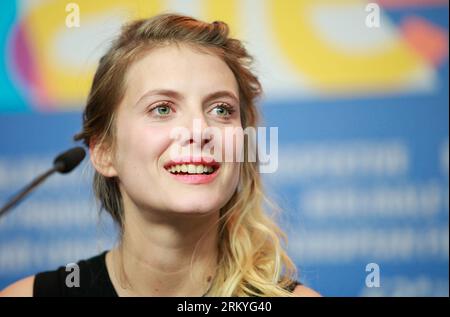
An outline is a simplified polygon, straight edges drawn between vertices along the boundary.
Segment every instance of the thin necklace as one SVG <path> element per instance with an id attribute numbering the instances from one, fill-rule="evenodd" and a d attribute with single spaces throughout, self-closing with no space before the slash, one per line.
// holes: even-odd
<path id="1" fill-rule="evenodd" d="M 207 290 L 201 297 L 205 297 L 209 292 L 210 291 L 212 286 L 212 282 L 210 282 L 210 284 Z"/>
<path id="2" fill-rule="evenodd" d="M 119 285 L 121 285 L 120 282 L 120 280 L 118 280 L 118 275 L 117 277 L 116 271 L 114 265 L 115 267 L 115 263 L 112 259 L 112 267 L 111 265 L 112 272 L 113 276 L 114 274 L 115 279 L 119 281 Z M 201 297 L 205 297 L 208 294 L 212 287 L 212 279 L 213 278 L 209 277 L 209 286 L 207 290 Z M 113 250 L 111 253 L 112 258 L 114 255 L 112 254 Z M 105 261 L 105 267 L 106 265 L 106 260 Z M 105 258 L 106 259 L 106 255 Z M 114 289 L 114 286 L 113 287 Z"/>
<path id="3" fill-rule="evenodd" d="M 211 275 L 209 276 L 208 276 L 207 280 L 209 284 L 209 286 L 207 290 L 202 296 L 203 297 L 205 297 L 210 291 L 211 290 L 214 279 Z M 212 275 L 216 275 L 217 271 L 214 271 L 216 272 Z"/>

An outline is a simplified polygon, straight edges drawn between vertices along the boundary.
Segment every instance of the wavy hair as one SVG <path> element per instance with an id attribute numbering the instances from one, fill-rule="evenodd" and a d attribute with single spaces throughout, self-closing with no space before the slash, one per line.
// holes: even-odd
<path id="1" fill-rule="evenodd" d="M 74 140 L 82 140 L 88 147 L 94 142 L 114 147 L 115 133 L 114 126 L 117 106 L 123 98 L 125 90 L 124 75 L 130 65 L 149 49 L 170 44 L 186 44 L 195 49 L 205 50 L 217 55 L 227 64 L 236 78 L 239 87 L 242 128 L 256 127 L 260 119 L 255 100 L 262 95 L 262 87 L 257 77 L 252 73 L 251 66 L 253 59 L 239 40 L 229 37 L 229 28 L 226 23 L 219 21 L 208 23 L 186 16 L 175 14 L 161 14 L 148 19 L 137 20 L 123 26 L 122 32 L 99 62 L 83 115 L 83 130 L 75 136 Z M 277 225 L 273 216 L 280 211 L 265 195 L 259 171 L 259 163 L 247 161 L 247 146 L 245 146 L 245 161 L 240 164 L 240 176 L 239 185 L 230 199 L 220 211 L 219 226 L 218 267 L 207 296 L 289 296 L 293 294 L 285 289 L 296 279 L 297 272 L 296 267 L 283 248 L 283 243 L 287 242 L 286 236 Z M 94 193 L 102 209 L 106 210 L 123 231 L 123 205 L 117 178 L 104 176 L 95 171 L 93 183 Z M 276 212 L 269 216 L 264 205 Z"/>

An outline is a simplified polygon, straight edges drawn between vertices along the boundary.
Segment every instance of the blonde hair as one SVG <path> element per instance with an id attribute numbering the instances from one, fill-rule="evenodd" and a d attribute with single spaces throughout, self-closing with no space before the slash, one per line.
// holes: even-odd
<path id="1" fill-rule="evenodd" d="M 89 147 L 93 141 L 114 147 L 115 133 L 114 125 L 117 106 L 123 98 L 125 89 L 124 76 L 128 67 L 145 52 L 153 47 L 171 44 L 186 44 L 193 48 L 212 52 L 224 60 L 234 74 L 239 87 L 242 127 L 256 127 L 260 117 L 254 101 L 262 94 L 261 84 L 250 68 L 253 60 L 240 41 L 229 37 L 229 29 L 226 23 L 218 21 L 209 24 L 190 17 L 174 14 L 161 14 L 148 19 L 138 20 L 124 26 L 120 35 L 101 59 L 94 78 L 83 116 L 83 130 L 73 138 L 83 141 Z M 266 214 L 263 204 L 277 208 L 265 195 L 258 169 L 259 163 L 246 160 L 240 164 L 240 184 L 228 202 L 220 211 L 219 228 L 219 258 L 216 273 L 207 296 L 289 296 L 293 294 L 285 289 L 296 280 L 296 268 L 284 249 L 282 243 L 287 241 L 285 234 L 280 230 L 272 217 Z M 104 210 L 108 212 L 123 230 L 123 205 L 117 179 L 113 177 L 108 178 L 95 171 L 93 186 L 95 194 Z"/>

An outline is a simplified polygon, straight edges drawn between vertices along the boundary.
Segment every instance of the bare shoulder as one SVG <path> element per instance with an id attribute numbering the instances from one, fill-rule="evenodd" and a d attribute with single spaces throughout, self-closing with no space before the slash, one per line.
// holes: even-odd
<path id="1" fill-rule="evenodd" d="M 1 291 L 0 292 L 0 297 L 32 297 L 33 295 L 33 288 L 35 276 L 33 275 L 20 280 L 10 285 Z"/>
<path id="2" fill-rule="evenodd" d="M 322 297 L 319 293 L 303 285 L 297 285 L 293 292 L 294 296 L 297 297 Z"/>

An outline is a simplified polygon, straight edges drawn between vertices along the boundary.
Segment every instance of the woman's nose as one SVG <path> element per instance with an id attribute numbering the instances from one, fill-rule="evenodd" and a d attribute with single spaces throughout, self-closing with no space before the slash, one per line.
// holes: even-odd
<path id="1" fill-rule="evenodd" d="M 203 147 L 210 142 L 212 138 L 212 134 L 208 133 L 209 125 L 203 114 L 199 114 L 190 117 L 185 125 L 188 132 L 188 138 L 184 140 L 182 146 L 186 145 L 197 144 L 201 147 Z"/>

